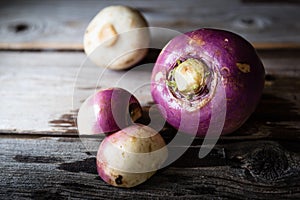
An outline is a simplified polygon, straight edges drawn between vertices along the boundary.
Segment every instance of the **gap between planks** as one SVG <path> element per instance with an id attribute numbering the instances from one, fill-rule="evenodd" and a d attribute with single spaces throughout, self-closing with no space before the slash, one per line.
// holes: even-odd
<path id="1" fill-rule="evenodd" d="M 66 51 L 84 51 L 83 46 L 81 43 L 6 43 L 0 42 L 0 51 L 6 51 L 13 50 L 22 51 L 26 50 L 30 51 L 39 50 Z M 291 50 L 289 49 L 298 50 L 300 49 L 300 43 L 292 42 L 253 42 L 252 44 L 255 49 L 260 50 Z"/>

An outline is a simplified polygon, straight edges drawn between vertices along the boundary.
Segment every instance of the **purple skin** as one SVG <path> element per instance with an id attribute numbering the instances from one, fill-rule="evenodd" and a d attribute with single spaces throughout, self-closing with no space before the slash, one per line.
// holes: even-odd
<path id="1" fill-rule="evenodd" d="M 97 116 L 97 124 L 95 124 L 95 127 L 98 132 L 101 131 L 105 133 L 118 131 L 125 127 L 129 125 L 134 121 L 141 117 L 142 113 L 142 109 L 138 101 L 132 94 L 125 90 L 120 88 L 110 88 L 98 93 L 95 97 L 93 101 L 97 103 L 101 108 Z"/>
<path id="2" fill-rule="evenodd" d="M 82 105 L 79 111 L 78 116 L 78 129 L 81 134 L 86 134 L 88 135 L 93 134 L 110 133 L 115 132 L 131 124 L 135 121 L 142 116 L 142 109 L 138 101 L 132 94 L 125 90 L 120 88 L 110 88 L 106 89 L 100 90 L 93 95 L 88 98 Z"/>
<path id="3" fill-rule="evenodd" d="M 219 112 L 222 95 L 217 94 L 224 85 L 226 97 L 226 116 L 224 126 L 221 134 L 226 134 L 231 133 L 240 127 L 249 117 L 254 111 L 260 99 L 263 90 L 265 73 L 263 65 L 252 45 L 247 41 L 238 35 L 227 31 L 214 29 L 199 29 L 178 36 L 172 39 L 165 47 L 160 54 L 152 71 L 151 83 L 151 93 L 155 102 L 164 108 L 166 114 L 164 116 L 168 123 L 181 131 L 200 136 L 206 135 L 211 120 L 212 104 L 212 98 L 214 101 L 215 109 Z M 176 73 L 185 78 L 184 80 L 190 80 L 178 66 L 188 60 L 195 59 L 203 64 L 206 73 L 198 72 L 204 78 L 202 84 L 196 84 L 195 89 L 191 89 L 191 85 L 183 84 L 188 92 L 179 89 L 179 82 L 174 79 Z M 191 72 L 195 69 L 199 70 L 192 61 L 192 66 L 186 67 L 186 71 Z M 182 116 L 188 116 L 187 119 L 182 120 Z M 193 84 L 200 83 L 196 81 L 192 81 Z M 200 120 L 197 114 L 200 110 Z M 198 78 L 198 75 L 192 75 Z M 217 80 L 216 84 L 212 83 Z"/>

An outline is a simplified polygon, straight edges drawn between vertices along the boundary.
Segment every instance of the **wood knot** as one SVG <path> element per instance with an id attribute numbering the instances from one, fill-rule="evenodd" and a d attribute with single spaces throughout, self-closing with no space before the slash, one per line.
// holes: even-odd
<path id="1" fill-rule="evenodd" d="M 253 25 L 255 22 L 255 20 L 250 18 L 243 18 L 242 17 L 241 22 L 248 25 Z"/>
<path id="2" fill-rule="evenodd" d="M 254 31 L 266 29 L 268 27 L 273 23 L 271 19 L 264 16 L 255 15 L 257 16 L 247 15 L 238 15 L 236 20 L 233 21 L 233 26 L 235 26 L 235 27 L 245 31 Z"/>
<path id="3" fill-rule="evenodd" d="M 9 26 L 9 29 L 14 32 L 16 33 L 20 33 L 28 30 L 29 29 L 29 25 L 25 23 L 17 23 L 19 24 L 14 24 Z"/>
<path id="4" fill-rule="evenodd" d="M 288 168 L 288 160 L 285 154 L 284 150 L 279 147 L 275 146 L 271 145 L 273 146 L 265 146 L 261 148 L 254 150 L 244 162 L 245 164 L 245 168 L 249 170 L 250 173 L 253 177 L 269 181 L 273 181 L 281 177 L 285 172 Z"/>

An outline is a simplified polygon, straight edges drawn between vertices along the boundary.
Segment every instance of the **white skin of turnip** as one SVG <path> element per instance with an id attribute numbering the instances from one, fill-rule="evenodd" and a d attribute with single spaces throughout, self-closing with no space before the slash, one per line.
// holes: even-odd
<path id="1" fill-rule="evenodd" d="M 152 176 L 162 165 L 166 159 L 168 154 L 166 145 L 161 135 L 151 128 L 143 125 L 136 124 L 126 128 L 105 138 L 100 145 L 97 155 L 97 168 L 99 176 L 106 182 L 114 186 L 121 187 L 134 187 L 144 182 Z"/>
<path id="2" fill-rule="evenodd" d="M 115 70 L 120 70 L 128 68 L 140 61 L 147 53 L 147 47 L 149 46 L 150 36 L 147 22 L 140 12 L 130 7 L 117 5 L 119 6 L 110 6 L 103 9 L 92 19 L 87 28 L 84 37 L 84 50 L 92 62 L 99 66 Z"/>

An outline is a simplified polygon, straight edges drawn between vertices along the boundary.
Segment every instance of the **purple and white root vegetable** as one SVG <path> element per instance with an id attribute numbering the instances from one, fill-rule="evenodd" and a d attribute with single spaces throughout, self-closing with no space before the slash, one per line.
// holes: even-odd
<path id="1" fill-rule="evenodd" d="M 148 51 L 148 47 L 150 42 L 150 35 L 147 22 L 141 13 L 137 10 L 127 6 L 116 5 L 112 6 L 109 6 L 100 11 L 91 21 L 86 30 L 84 37 L 84 52 L 88 55 L 89 59 L 99 66 L 115 70 L 127 69 L 138 62 L 145 57 Z"/>
<path id="2" fill-rule="evenodd" d="M 78 130 L 80 135 L 89 135 L 105 133 L 109 133 L 117 131 L 125 127 L 130 125 L 142 116 L 142 109 L 138 101 L 132 94 L 125 90 L 120 88 L 109 88 L 100 90 L 95 93 L 87 98 L 81 106 L 78 113 L 77 122 Z"/>
<path id="3" fill-rule="evenodd" d="M 166 145 L 161 135 L 151 128 L 140 124 L 135 124 L 108 136 L 101 142 L 97 155 L 97 170 L 100 177 L 106 182 L 114 186 L 121 187 L 133 187 L 142 183 L 151 177 L 163 164 L 167 157 L 168 153 Z"/>
<path id="4" fill-rule="evenodd" d="M 172 39 L 164 48 L 161 52 L 152 71 L 151 83 L 151 93 L 154 100 L 163 110 L 164 116 L 169 124 L 182 131 L 189 133 L 195 132 L 199 136 L 207 133 L 212 116 L 212 109 L 223 112 L 217 109 L 224 108 L 225 103 L 226 115 L 224 125 L 222 130 L 222 134 L 227 134 L 232 132 L 239 128 L 249 117 L 254 111 L 259 101 L 263 90 L 265 73 L 263 65 L 255 50 L 251 44 L 243 38 L 238 35 L 228 31 L 213 29 L 199 29 L 178 36 Z M 221 90 L 225 91 L 225 96 L 220 93 Z M 200 112 L 200 117 L 196 114 Z M 182 117 L 186 117 L 183 121 Z"/>

